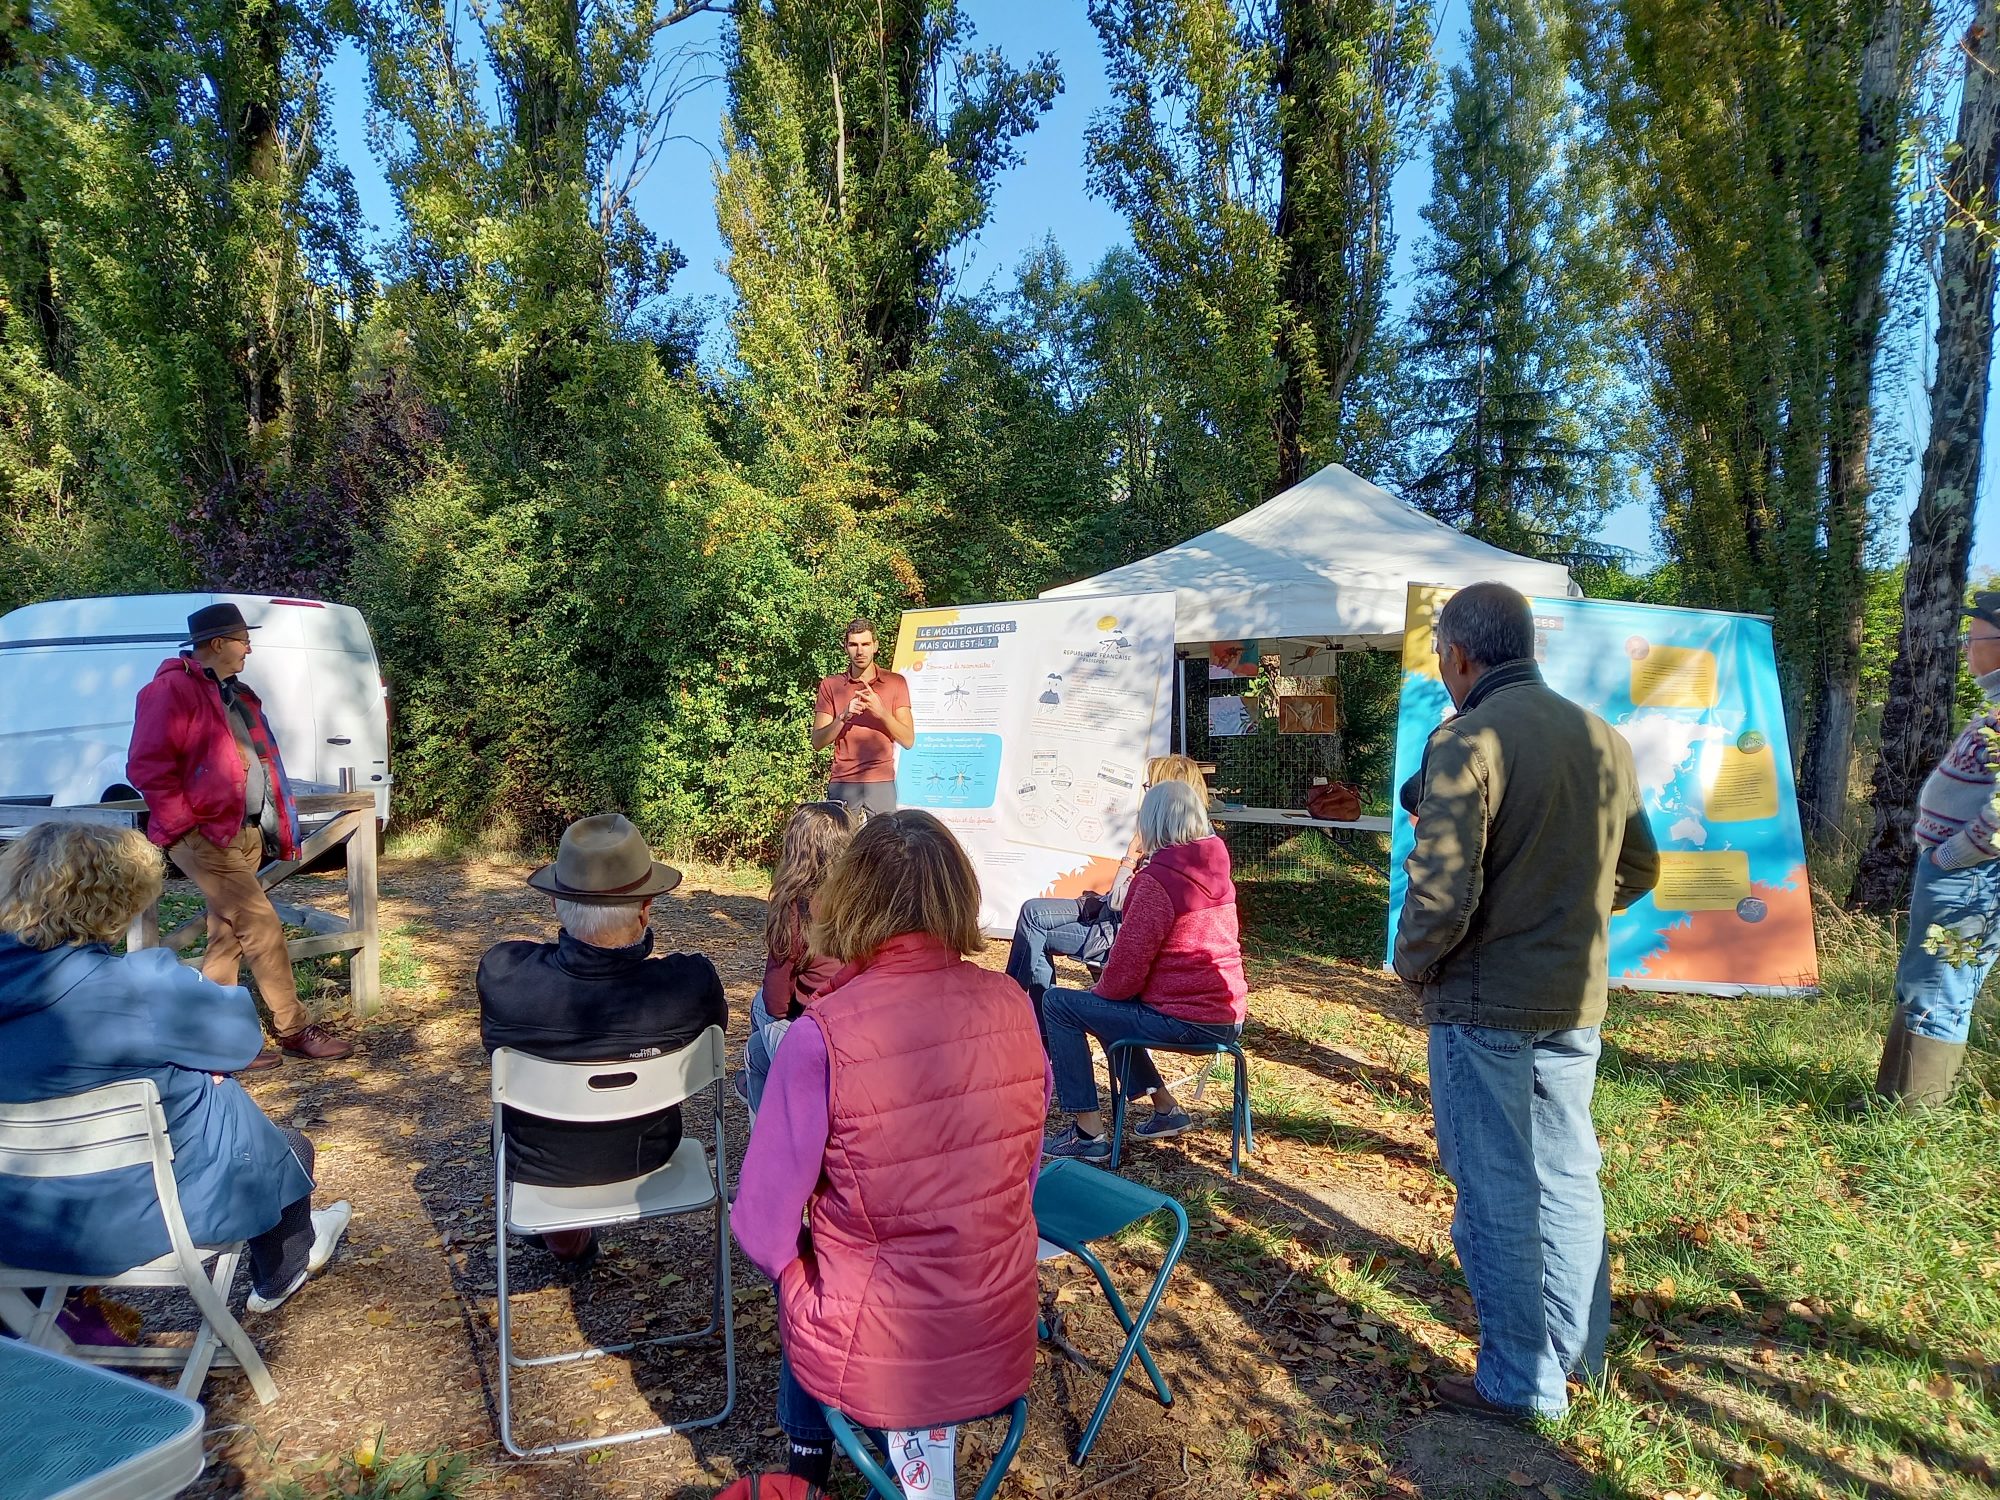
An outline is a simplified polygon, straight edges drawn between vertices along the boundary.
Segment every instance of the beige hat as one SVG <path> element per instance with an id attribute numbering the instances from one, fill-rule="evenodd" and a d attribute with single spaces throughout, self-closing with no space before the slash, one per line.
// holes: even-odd
<path id="1" fill-rule="evenodd" d="M 672 891 L 683 879 L 681 871 L 654 860 L 642 835 L 624 816 L 615 813 L 587 817 L 574 822 L 563 832 L 556 861 L 534 871 L 528 878 L 529 886 L 564 900 L 596 904 L 634 903 Z"/>

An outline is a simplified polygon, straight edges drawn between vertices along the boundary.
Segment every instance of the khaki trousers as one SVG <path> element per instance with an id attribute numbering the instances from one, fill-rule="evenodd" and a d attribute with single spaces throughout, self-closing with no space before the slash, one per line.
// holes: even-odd
<path id="1" fill-rule="evenodd" d="M 271 1013 L 273 1027 L 279 1037 L 290 1037 L 313 1021 L 299 999 L 280 918 L 257 878 L 262 858 L 262 833 L 255 825 L 246 825 L 228 847 L 220 847 L 198 832 L 191 832 L 167 851 L 174 864 L 200 889 L 207 903 L 208 944 L 201 968 L 205 977 L 221 985 L 238 984 L 241 962 L 247 957 L 255 983 Z"/>

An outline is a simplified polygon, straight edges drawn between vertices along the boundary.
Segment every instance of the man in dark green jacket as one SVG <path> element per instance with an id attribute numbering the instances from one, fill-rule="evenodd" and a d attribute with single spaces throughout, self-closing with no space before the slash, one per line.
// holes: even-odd
<path id="1" fill-rule="evenodd" d="M 1459 712 L 1430 736 L 1420 771 L 1401 792 L 1417 826 L 1393 957 L 1396 972 L 1419 993 L 1430 1028 L 1430 1078 L 1440 1159 L 1459 1190 L 1452 1234 L 1481 1320 L 1481 1346 L 1474 1378 L 1444 1377 L 1439 1397 L 1468 1410 L 1500 1417 L 1554 1416 L 1566 1409 L 1566 1378 L 1602 1368 L 1609 1298 L 1598 1146 L 1589 1110 L 1607 992 L 1608 916 L 1649 891 L 1658 877 L 1658 852 L 1640 800 L 1630 748 L 1610 725 L 1546 687 L 1533 659 L 1534 621 L 1528 599 L 1500 583 L 1481 583 L 1454 594 L 1437 617 L 1439 672 Z"/>

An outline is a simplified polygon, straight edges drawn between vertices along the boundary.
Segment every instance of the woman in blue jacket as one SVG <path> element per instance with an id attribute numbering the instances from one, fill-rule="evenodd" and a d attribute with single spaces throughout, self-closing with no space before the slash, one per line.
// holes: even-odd
<path id="1" fill-rule="evenodd" d="M 160 893 L 163 871 L 159 851 L 134 830 L 49 821 L 0 850 L 0 1102 L 32 1102 L 69 1095 L 122 1079 L 151 1078 L 158 1089 L 175 1154 L 174 1174 L 191 1237 L 198 1247 L 248 1241 L 254 1312 L 274 1309 L 330 1260 L 352 1213 L 346 1202 L 311 1210 L 313 1148 L 303 1135 L 274 1125 L 229 1073 L 247 1066 L 263 1046 L 260 1022 L 246 989 L 212 983 L 161 948 L 116 955 L 110 946 Z M 31 1178 L 0 1173 L 0 1264 L 88 1276 L 116 1274 L 167 1253 L 171 1248 L 147 1165 L 76 1178 Z"/>

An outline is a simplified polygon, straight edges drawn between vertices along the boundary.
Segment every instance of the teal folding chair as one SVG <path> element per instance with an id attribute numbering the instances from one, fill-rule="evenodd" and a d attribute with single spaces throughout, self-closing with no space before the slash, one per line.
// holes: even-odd
<path id="1" fill-rule="evenodd" d="M 1086 1460 L 1135 1354 L 1145 1370 L 1163 1407 L 1172 1405 L 1173 1396 L 1144 1342 L 1144 1331 L 1159 1305 L 1169 1278 L 1186 1246 L 1190 1227 L 1183 1207 L 1169 1196 L 1075 1160 L 1060 1159 L 1043 1167 L 1032 1199 L 1038 1233 L 1043 1241 L 1081 1260 L 1092 1271 L 1127 1336 L 1074 1456 L 1078 1466 Z M 1172 1240 L 1136 1318 L 1131 1315 L 1102 1262 L 1088 1249 L 1089 1242 L 1104 1239 L 1159 1212 L 1170 1212 L 1175 1224 Z"/>
<path id="2" fill-rule="evenodd" d="M 1240 1178 L 1242 1157 L 1254 1151 L 1249 1100 L 1247 1060 L 1239 1040 L 1202 1042 L 1166 1043 L 1137 1038 L 1128 1038 L 1110 1042 L 1105 1049 L 1112 1097 L 1111 1154 L 1109 1168 L 1118 1170 L 1124 1131 L 1123 1126 L 1128 1098 L 1126 1074 L 1130 1051 L 1137 1050 L 1214 1058 L 1226 1055 L 1233 1059 L 1231 1176 Z"/>
<path id="3" fill-rule="evenodd" d="M 842 1412 L 822 1402 L 822 1411 L 837 1443 L 869 1484 L 878 1500 L 902 1500 L 903 1492 L 900 1482 L 883 1467 L 878 1453 Z M 993 1500 L 1025 1435 L 1028 1407 L 1025 1395 L 1016 1399 L 1005 1411 L 1008 1425 L 1003 1441 L 975 1495 L 973 1500 Z"/>

